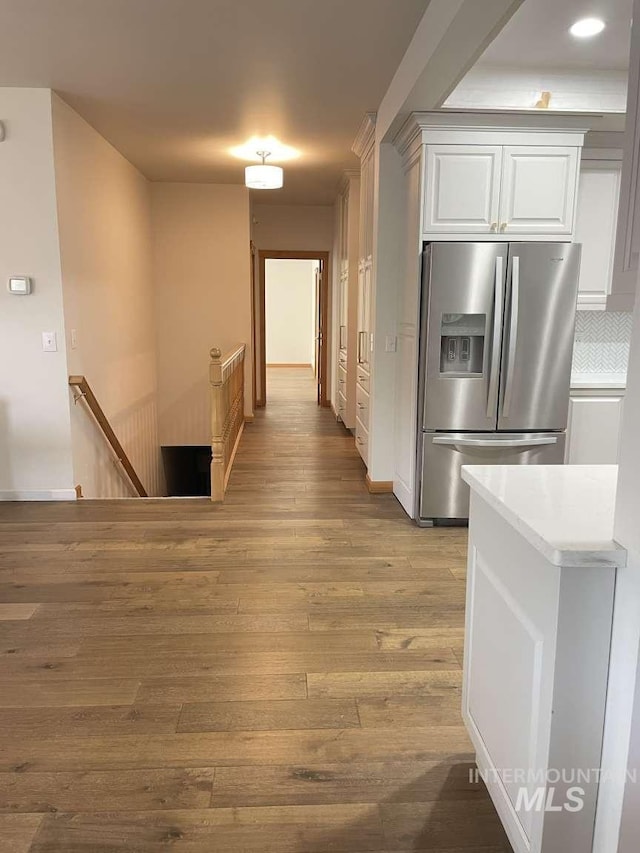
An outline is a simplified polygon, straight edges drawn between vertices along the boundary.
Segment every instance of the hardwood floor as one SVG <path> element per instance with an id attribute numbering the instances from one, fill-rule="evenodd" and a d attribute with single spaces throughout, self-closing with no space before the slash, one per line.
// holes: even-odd
<path id="1" fill-rule="evenodd" d="M 468 781 L 474 757 L 459 715 L 463 632 L 465 533 L 454 529 L 421 530 L 410 524 L 392 495 L 369 496 L 352 438 L 327 410 L 318 410 L 307 371 L 270 370 L 268 406 L 246 430 L 223 507 L 201 500 L 79 502 L 75 504 L 4 504 L 0 514 L 0 853 L 153 853 L 169 849 L 186 853 L 344 853 L 426 851 L 441 853 L 501 853 L 510 849 L 485 789 Z"/>

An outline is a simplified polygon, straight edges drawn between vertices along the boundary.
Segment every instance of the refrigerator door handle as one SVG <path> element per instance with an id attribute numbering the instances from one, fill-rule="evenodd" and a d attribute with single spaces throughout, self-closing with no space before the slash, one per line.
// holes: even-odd
<path id="1" fill-rule="evenodd" d="M 513 383 L 515 371 L 514 365 L 517 346 L 518 326 L 519 300 L 520 270 L 520 258 L 514 255 L 512 266 L 511 294 L 510 299 L 510 320 L 509 341 L 506 382 L 502 408 L 502 417 L 508 417 L 509 413 L 513 389 Z"/>
<path id="2" fill-rule="evenodd" d="M 503 256 L 497 256 L 496 261 L 494 300 L 493 333 L 487 406 L 487 418 L 495 417 L 497 409 L 499 387 L 500 355 L 504 290 L 504 260 Z"/>
<path id="3" fill-rule="evenodd" d="M 484 438 L 477 436 L 460 437 L 450 436 L 437 436 L 432 439 L 432 443 L 438 445 L 468 447 L 497 448 L 495 449 L 507 448 L 530 447 L 558 444 L 558 437 L 549 435 L 532 438 Z"/>

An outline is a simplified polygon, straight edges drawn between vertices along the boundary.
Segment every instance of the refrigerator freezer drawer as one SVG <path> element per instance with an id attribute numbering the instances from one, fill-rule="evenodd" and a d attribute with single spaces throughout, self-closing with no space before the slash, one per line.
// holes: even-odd
<path id="1" fill-rule="evenodd" d="M 563 464 L 565 452 L 565 433 L 426 433 L 422 434 L 422 456 L 419 515 L 420 519 L 467 519 L 469 514 L 469 486 L 461 480 L 460 468 L 466 465 Z"/>

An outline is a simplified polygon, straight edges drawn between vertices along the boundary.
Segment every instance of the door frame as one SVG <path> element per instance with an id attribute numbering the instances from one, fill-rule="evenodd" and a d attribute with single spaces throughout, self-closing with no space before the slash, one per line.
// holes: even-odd
<path id="1" fill-rule="evenodd" d="M 323 407 L 330 406 L 328 383 L 329 364 L 328 359 L 328 343 L 331 339 L 331 319 L 329 311 L 330 252 L 326 251 L 293 251 L 259 250 L 258 255 L 259 268 L 258 314 L 254 322 L 254 327 L 260 327 L 260 345 L 256 352 L 256 357 L 255 372 L 261 371 L 260 395 L 256 401 L 256 407 L 264 407 L 266 403 L 266 310 L 265 306 L 266 260 L 319 260 L 323 262 L 323 274 L 321 282 L 321 308 L 324 319 L 324 333 L 320 345 L 320 360 L 321 394 L 319 404 Z"/>

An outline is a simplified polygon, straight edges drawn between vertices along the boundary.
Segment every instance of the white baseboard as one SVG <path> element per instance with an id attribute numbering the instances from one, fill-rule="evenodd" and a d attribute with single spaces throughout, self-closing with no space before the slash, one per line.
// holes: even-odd
<path id="1" fill-rule="evenodd" d="M 76 501 L 77 498 L 75 489 L 57 489 L 53 490 L 28 490 L 4 491 L 0 490 L 0 501 Z"/>

